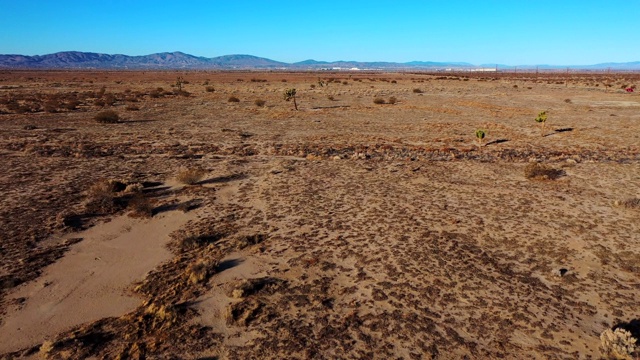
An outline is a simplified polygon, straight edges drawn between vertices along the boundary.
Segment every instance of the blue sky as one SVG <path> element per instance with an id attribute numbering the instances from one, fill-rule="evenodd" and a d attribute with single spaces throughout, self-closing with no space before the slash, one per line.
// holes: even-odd
<path id="1" fill-rule="evenodd" d="M 583 65 L 606 62 L 640 61 L 640 0 L 598 0 L 426 1 L 327 0 L 323 1 L 265 1 L 231 0 L 190 1 L 106 0 L 101 1 L 43 0 L 0 0 L 0 54 L 39 55 L 70 50 L 137 55 L 168 51 L 180 51 L 199 56 L 212 57 L 231 54 L 249 54 L 286 62 L 294 62 L 308 59 L 406 62 L 415 60 L 428 61 L 462 61 L 477 64 L 498 64 L 519 65 L 530 64 Z"/>

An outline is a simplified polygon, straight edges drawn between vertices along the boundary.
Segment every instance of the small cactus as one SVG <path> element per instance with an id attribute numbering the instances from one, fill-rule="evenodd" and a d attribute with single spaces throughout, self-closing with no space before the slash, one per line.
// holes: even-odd
<path id="1" fill-rule="evenodd" d="M 476 137 L 478 140 L 479 147 L 480 146 L 482 146 L 483 139 L 486 137 L 486 133 L 484 130 L 478 129 L 475 133 Z"/>
<path id="2" fill-rule="evenodd" d="M 548 117 L 546 111 L 543 111 L 538 114 L 538 115 L 534 120 L 539 123 L 541 124 L 541 135 L 544 136 L 545 125 Z"/>

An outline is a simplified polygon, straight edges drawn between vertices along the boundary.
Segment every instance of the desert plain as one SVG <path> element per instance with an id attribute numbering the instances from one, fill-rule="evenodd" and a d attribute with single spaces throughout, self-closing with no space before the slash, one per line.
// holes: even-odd
<path id="1" fill-rule="evenodd" d="M 625 91 L 640 83 L 639 73 L 467 73 L 111 71 L 4 71 L 0 71 L 0 328 L 0 358 L 107 359 L 595 359 L 608 357 L 601 349 L 601 332 L 620 326 L 640 336 L 640 93 Z M 98 122 L 97 115 L 114 110 L 119 120 Z M 282 94 L 295 88 L 297 109 Z M 544 129 L 534 120 L 542 110 L 548 114 Z M 481 142 L 475 136 L 479 128 L 487 134 Z"/>

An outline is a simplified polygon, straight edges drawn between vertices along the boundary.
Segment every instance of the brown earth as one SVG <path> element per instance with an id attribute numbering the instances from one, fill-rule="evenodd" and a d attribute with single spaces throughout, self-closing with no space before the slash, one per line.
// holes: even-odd
<path id="1" fill-rule="evenodd" d="M 601 358 L 599 333 L 615 326 L 627 327 L 638 337 L 640 270 L 640 179 L 640 95 L 623 90 L 640 82 L 640 74 L 492 74 L 160 72 L 0 71 L 0 191 L 0 358 L 138 358 L 301 359 L 372 358 L 376 359 Z M 104 110 L 115 110 L 121 118 L 118 123 L 98 123 L 93 116 Z M 296 88 L 298 111 L 282 97 L 287 88 Z M 534 119 L 544 109 L 549 114 L 544 133 Z M 196 184 L 184 185 L 176 179 L 190 169 Z M 474 138 L 477 128 L 488 132 L 481 147 Z M 531 176 L 530 163 L 542 163 L 540 176 Z M 179 76 L 184 80 L 181 93 L 175 83 Z"/>

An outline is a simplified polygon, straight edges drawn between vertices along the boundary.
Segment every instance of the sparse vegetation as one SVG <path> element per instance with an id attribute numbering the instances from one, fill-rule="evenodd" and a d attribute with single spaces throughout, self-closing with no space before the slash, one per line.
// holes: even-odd
<path id="1" fill-rule="evenodd" d="M 107 110 L 97 114 L 94 118 L 97 122 L 102 123 L 118 123 L 120 120 L 118 113 L 112 110 Z"/>
<path id="2" fill-rule="evenodd" d="M 546 122 L 548 117 L 546 111 L 543 111 L 538 114 L 538 115 L 534 120 L 539 123 L 541 124 L 541 136 L 544 136 Z"/>
<path id="3" fill-rule="evenodd" d="M 294 88 L 290 88 L 292 89 L 286 89 L 284 93 L 284 97 L 285 101 L 288 101 L 293 100 L 295 110 L 297 111 L 298 109 L 296 99 L 296 89 Z"/>
<path id="4" fill-rule="evenodd" d="M 203 169 L 195 168 L 183 168 L 177 173 L 176 179 L 181 183 L 187 185 L 194 185 L 201 181 L 205 174 L 205 172 Z"/>
<path id="5" fill-rule="evenodd" d="M 154 207 L 152 202 L 146 197 L 141 193 L 137 193 L 128 201 L 128 207 L 131 211 L 131 216 L 138 217 L 151 217 L 153 214 Z"/>
<path id="6" fill-rule="evenodd" d="M 478 142 L 478 146 L 482 146 L 484 138 L 485 138 L 486 134 L 487 133 L 483 130 L 481 129 L 477 129 L 475 133 Z"/>
<path id="7" fill-rule="evenodd" d="M 530 163 L 526 166 L 524 170 L 524 174 L 527 179 L 534 180 L 554 180 L 564 175 L 564 171 L 559 169 L 555 169 L 549 166 L 537 162 L 535 163 Z"/>
<path id="8" fill-rule="evenodd" d="M 640 209 L 640 198 L 626 198 L 628 199 L 620 200 L 616 200 L 614 203 L 615 206 L 623 207 L 629 209 Z"/>
<path id="9" fill-rule="evenodd" d="M 616 330 L 606 329 L 600 336 L 601 344 L 600 348 L 603 355 L 609 359 L 622 360 L 633 360 L 637 358 L 636 356 L 640 355 L 636 337 L 635 339 L 630 332 L 621 328 L 614 329 Z"/>

